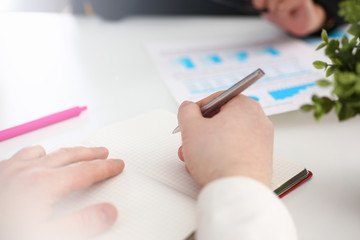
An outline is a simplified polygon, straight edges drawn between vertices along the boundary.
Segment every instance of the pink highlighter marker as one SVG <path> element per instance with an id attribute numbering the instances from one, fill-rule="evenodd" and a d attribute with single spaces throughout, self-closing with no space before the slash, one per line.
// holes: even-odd
<path id="1" fill-rule="evenodd" d="M 0 131 L 0 142 L 10 138 L 12 138 L 25 133 L 30 132 L 49 125 L 75 117 L 80 115 L 82 111 L 84 111 L 88 108 L 85 106 L 81 107 L 75 107 L 56 113 L 49 115 L 33 121 L 26 123 L 7 129 Z"/>

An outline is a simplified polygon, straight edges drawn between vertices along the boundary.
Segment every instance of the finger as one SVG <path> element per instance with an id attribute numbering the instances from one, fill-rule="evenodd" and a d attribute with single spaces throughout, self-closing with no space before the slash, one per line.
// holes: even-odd
<path id="1" fill-rule="evenodd" d="M 183 102 L 179 108 L 178 116 L 179 126 L 181 131 L 181 124 L 184 127 L 185 124 L 191 124 L 191 123 L 195 124 L 195 119 L 199 120 L 203 118 L 201 113 L 201 109 L 200 108 L 202 107 L 224 92 L 225 91 L 219 91 L 199 101 L 194 104 L 193 102 L 187 101 Z M 216 111 L 209 116 L 209 117 L 213 116 L 218 112 Z"/>
<path id="2" fill-rule="evenodd" d="M 292 25 L 289 25 L 289 19 L 288 14 L 287 16 L 285 12 L 284 11 L 281 15 L 277 15 L 269 13 L 266 13 L 262 15 L 264 18 L 287 31 L 291 32 L 292 28 Z"/>
<path id="3" fill-rule="evenodd" d="M 255 8 L 260 9 L 265 9 L 267 6 L 267 0 L 253 0 L 252 3 Z"/>
<path id="4" fill-rule="evenodd" d="M 259 113 L 265 115 L 265 114 L 259 102 L 242 94 L 239 94 L 239 95 L 230 100 L 227 104 L 222 107 L 220 114 L 219 114 L 213 118 L 220 118 L 228 116 L 234 116 L 235 114 L 239 114 L 241 115 L 245 113 L 255 113 L 253 112 Z"/>
<path id="5" fill-rule="evenodd" d="M 217 97 L 225 91 L 219 91 L 217 92 L 216 92 L 205 98 L 195 103 L 201 108 L 202 107 Z"/>
<path id="6" fill-rule="evenodd" d="M 282 0 L 273 0 L 269 1 L 268 5 L 268 9 L 270 13 L 278 14 L 278 9 L 279 5 L 284 1 Z"/>
<path id="7" fill-rule="evenodd" d="M 13 160 L 17 161 L 18 160 L 20 161 L 38 159 L 36 158 L 41 158 L 46 155 L 46 153 L 45 149 L 41 146 L 38 145 L 38 146 L 25 147 L 13 155 L 13 156 L 9 159 L 13 161 Z"/>
<path id="8" fill-rule="evenodd" d="M 69 165 L 62 168 L 54 169 L 54 173 L 52 176 L 52 181 L 58 185 L 53 191 L 56 199 L 75 191 L 79 190 L 84 189 L 96 183 L 115 176 L 122 172 L 125 163 L 121 160 L 115 159 L 109 159 L 107 160 L 97 160 L 86 162 L 80 162 L 76 164 Z"/>
<path id="9" fill-rule="evenodd" d="M 307 1 L 299 0 L 283 0 L 278 6 L 278 10 L 281 12 L 285 13 L 289 13 L 293 11 L 294 11 L 302 6 Z"/>
<path id="10" fill-rule="evenodd" d="M 46 227 L 52 231 L 51 235 L 65 233 L 67 236 L 62 236 L 58 239 L 87 239 L 94 236 L 99 234 L 105 231 L 114 224 L 117 218 L 117 211 L 115 207 L 111 204 L 107 203 L 103 203 L 88 207 L 66 217 Z"/>
<path id="11" fill-rule="evenodd" d="M 83 161 L 88 161 L 98 159 L 105 159 L 108 157 L 109 153 L 107 149 L 103 147 L 90 148 L 82 147 L 75 147 L 71 148 L 62 148 L 58 150 L 57 151 L 47 155 L 43 160 L 43 164 L 48 167 L 59 167 L 70 164 Z"/>
<path id="12" fill-rule="evenodd" d="M 182 146 L 180 146 L 178 150 L 178 155 L 180 160 L 183 161 L 184 161 L 182 149 Z"/>
<path id="13" fill-rule="evenodd" d="M 192 127 L 193 126 L 199 124 L 199 122 L 203 120 L 203 117 L 199 106 L 192 102 L 186 101 L 184 102 L 183 102 L 179 108 L 178 114 L 178 118 L 179 126 L 181 132 L 187 128 L 191 129 Z"/>
<path id="14" fill-rule="evenodd" d="M 200 108 L 204 106 L 223 93 L 225 91 L 219 91 L 215 93 L 214 93 L 207 97 L 195 103 L 200 107 Z M 219 109 L 215 109 L 214 111 L 208 114 L 207 115 L 206 117 L 210 118 L 217 114 L 219 111 Z"/>

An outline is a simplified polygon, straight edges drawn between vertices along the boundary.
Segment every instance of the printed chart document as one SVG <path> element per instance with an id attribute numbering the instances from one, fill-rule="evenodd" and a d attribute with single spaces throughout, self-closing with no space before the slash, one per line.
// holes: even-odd
<path id="1" fill-rule="evenodd" d="M 195 230 L 196 224 L 195 208 L 197 195 L 201 189 L 185 169 L 184 163 L 177 156 L 178 149 L 181 144 L 181 134 L 172 134 L 173 129 L 177 126 L 177 118 L 175 114 L 162 110 L 155 110 L 131 119 L 113 124 L 101 129 L 83 141 L 83 145 L 88 147 L 101 146 L 108 147 L 110 154 L 109 158 L 119 158 L 125 160 L 125 169 L 123 173 L 107 181 L 98 184 L 88 189 L 74 194 L 65 201 L 63 209 L 67 209 L 67 212 L 74 211 L 89 205 L 101 202 L 110 202 L 118 208 L 118 220 L 109 232 L 101 236 L 101 239 L 144 240 L 152 240 L 165 239 L 182 240 Z M 309 177 L 309 172 L 303 166 L 291 161 L 280 159 L 275 159 L 272 182 L 272 189 L 279 195 L 286 193 Z"/>
<path id="2" fill-rule="evenodd" d="M 321 52 L 315 52 L 315 47 L 307 44 L 303 41 L 284 36 L 266 39 L 262 36 L 261 38 L 245 38 L 183 43 L 171 43 L 151 44 L 147 46 L 150 53 L 167 86 L 179 104 L 185 100 L 197 101 L 217 91 L 225 90 L 258 68 L 262 68 L 266 75 L 242 93 L 259 101 L 267 115 L 275 114 L 299 109 L 304 103 L 309 103 L 312 95 L 316 93 L 322 95 L 330 95 L 329 90 L 318 87 L 314 82 L 324 77 L 324 72 L 316 69 L 312 66 L 313 61 L 325 59 Z"/>

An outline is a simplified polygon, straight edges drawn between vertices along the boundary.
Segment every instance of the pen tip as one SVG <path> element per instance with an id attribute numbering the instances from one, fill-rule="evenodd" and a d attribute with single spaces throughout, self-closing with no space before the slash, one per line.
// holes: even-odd
<path id="1" fill-rule="evenodd" d="M 172 134 L 178 133 L 180 130 L 180 129 L 181 128 L 177 127 L 173 130 Z"/>

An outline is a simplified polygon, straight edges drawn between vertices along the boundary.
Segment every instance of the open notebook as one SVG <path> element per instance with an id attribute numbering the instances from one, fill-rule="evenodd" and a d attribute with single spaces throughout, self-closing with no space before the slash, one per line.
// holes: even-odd
<path id="1" fill-rule="evenodd" d="M 109 149 L 111 158 L 119 158 L 124 160 L 126 166 L 124 172 L 118 176 L 94 186 L 87 190 L 74 194 L 68 199 L 73 209 L 104 201 L 113 203 L 118 208 L 119 218 L 112 230 L 100 237 L 107 239 L 142 239 L 152 240 L 165 239 L 182 240 L 195 229 L 195 201 L 200 189 L 186 171 L 183 163 L 178 159 L 177 151 L 181 143 L 181 134 L 172 134 L 173 129 L 177 126 L 177 119 L 175 114 L 160 110 L 155 110 L 129 120 L 110 125 L 98 131 L 83 142 L 83 146 L 104 146 Z M 275 159 L 272 183 L 272 189 L 279 195 L 284 193 L 310 176 L 308 171 L 302 166 L 290 161 Z"/>

